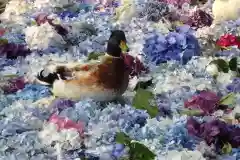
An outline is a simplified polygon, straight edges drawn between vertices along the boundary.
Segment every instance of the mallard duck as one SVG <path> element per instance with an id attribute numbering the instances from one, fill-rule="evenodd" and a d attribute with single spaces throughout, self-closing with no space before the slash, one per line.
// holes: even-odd
<path id="1" fill-rule="evenodd" d="M 45 70 L 42 70 L 37 77 L 39 82 L 43 82 L 48 85 L 51 85 L 52 89 L 52 93 L 57 97 L 66 98 L 74 100 L 80 100 L 88 98 L 98 101 L 110 101 L 115 99 L 122 95 L 126 90 L 128 86 L 129 78 L 129 71 L 125 65 L 124 60 L 122 56 L 122 52 L 125 52 L 127 48 L 126 42 L 126 38 L 124 32 L 119 30 L 112 31 L 112 33 L 108 41 L 106 54 L 102 56 L 97 60 L 82 64 L 78 63 L 58 64 L 50 66 L 50 72 L 45 75 Z"/>

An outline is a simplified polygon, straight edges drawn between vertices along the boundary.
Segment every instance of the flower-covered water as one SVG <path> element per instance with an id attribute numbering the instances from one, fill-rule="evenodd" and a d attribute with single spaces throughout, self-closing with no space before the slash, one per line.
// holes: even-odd
<path id="1" fill-rule="evenodd" d="M 226 160 L 231 159 L 236 160 L 240 159 L 240 143 L 239 139 L 240 115 L 240 86 L 239 73 L 240 69 L 239 56 L 239 23 L 234 14 L 238 6 L 231 7 L 231 3 L 224 3 L 229 16 L 220 18 L 221 3 L 214 3 L 214 10 L 212 14 L 211 2 L 203 2 L 184 0 L 153 0 L 145 2 L 144 0 L 105 0 L 100 1 L 94 0 L 63 0 L 59 1 L 51 0 L 12 0 L 4 7 L 0 9 L 5 11 L 0 15 L 0 124 L 0 159 L 13 160 L 17 159 L 44 160 L 60 159 L 67 160 L 77 159 L 100 160 L 118 160 L 122 159 L 133 160 L 180 160 L 187 159 L 196 160 L 215 159 Z M 74 62 L 79 63 L 88 62 L 90 53 L 104 53 L 111 31 L 117 29 L 125 31 L 129 53 L 123 53 L 126 67 L 131 70 L 129 86 L 121 98 L 111 102 L 98 102 L 90 99 L 74 100 L 53 96 L 51 87 L 38 83 L 36 77 L 38 72 L 52 64 L 60 63 L 67 64 Z"/>

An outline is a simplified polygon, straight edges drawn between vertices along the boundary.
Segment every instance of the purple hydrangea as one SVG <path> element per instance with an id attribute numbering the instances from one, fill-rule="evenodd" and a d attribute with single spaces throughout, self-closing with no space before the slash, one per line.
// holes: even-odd
<path id="1" fill-rule="evenodd" d="M 189 18 L 187 24 L 188 24 L 195 29 L 201 28 L 207 26 L 211 26 L 213 19 L 209 14 L 202 10 L 196 10 Z"/>
<path id="2" fill-rule="evenodd" d="M 66 99 L 61 98 L 57 98 L 59 99 L 56 99 L 51 103 L 49 107 L 54 111 L 52 112 L 60 112 L 65 109 L 69 107 L 73 107 L 75 103 L 74 101 Z"/>
<path id="3" fill-rule="evenodd" d="M 16 59 L 18 57 L 24 57 L 28 55 L 29 53 L 30 55 L 30 50 L 25 46 L 27 45 L 20 44 L 10 43 L 6 43 L 8 44 L 4 44 L 0 45 L 0 56 L 6 56 L 7 59 Z"/>
<path id="4" fill-rule="evenodd" d="M 229 143 L 231 144 L 233 148 L 236 148 L 240 146 L 240 128 L 235 126 L 228 125 L 228 124 L 222 121 L 218 120 L 213 120 L 209 122 L 206 122 L 200 123 L 196 120 L 194 118 L 190 117 L 187 122 L 186 127 L 188 130 L 189 134 L 193 135 L 197 137 L 202 138 L 205 140 L 208 145 L 213 144 L 215 144 L 217 148 L 218 147 L 223 147 L 224 144 L 228 142 Z"/>
<path id="5" fill-rule="evenodd" d="M 200 91 L 200 93 L 196 95 L 195 95 L 190 99 L 184 102 L 184 106 L 187 108 L 191 109 L 195 109 L 199 110 L 203 112 L 203 114 L 208 115 L 212 114 L 213 112 L 217 110 L 218 106 L 219 106 L 218 103 L 220 100 L 220 98 L 216 93 L 208 91 Z"/>
<path id="6" fill-rule="evenodd" d="M 2 91 L 3 90 L 5 94 L 11 94 L 17 92 L 17 91 L 22 89 L 24 88 L 26 83 L 23 77 L 18 77 L 20 78 L 10 79 L 7 83 L 7 84 L 2 87 Z"/>

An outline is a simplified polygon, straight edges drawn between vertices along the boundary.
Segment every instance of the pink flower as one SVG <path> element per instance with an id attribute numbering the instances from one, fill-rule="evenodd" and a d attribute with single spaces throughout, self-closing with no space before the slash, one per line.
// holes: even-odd
<path id="1" fill-rule="evenodd" d="M 49 118 L 49 122 L 56 124 L 58 126 L 58 130 L 67 129 L 76 129 L 80 135 L 82 135 L 84 130 L 84 126 L 83 122 L 74 122 L 71 120 L 65 117 L 61 117 L 56 114 L 54 114 Z"/>

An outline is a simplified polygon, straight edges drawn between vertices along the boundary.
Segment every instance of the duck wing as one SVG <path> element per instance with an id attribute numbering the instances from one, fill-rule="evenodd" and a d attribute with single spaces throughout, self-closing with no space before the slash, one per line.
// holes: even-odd
<path id="1" fill-rule="evenodd" d="M 98 61 L 94 61 L 94 62 L 84 64 L 73 62 L 65 64 L 63 64 L 61 63 L 47 66 L 47 68 L 40 71 L 38 75 L 37 74 L 37 79 L 39 83 L 47 85 L 51 85 L 53 84 L 55 80 L 66 80 L 75 79 L 76 77 L 81 79 L 87 75 L 89 74 L 87 73 L 93 71 L 91 70 L 96 70 L 97 67 L 99 63 Z"/>

